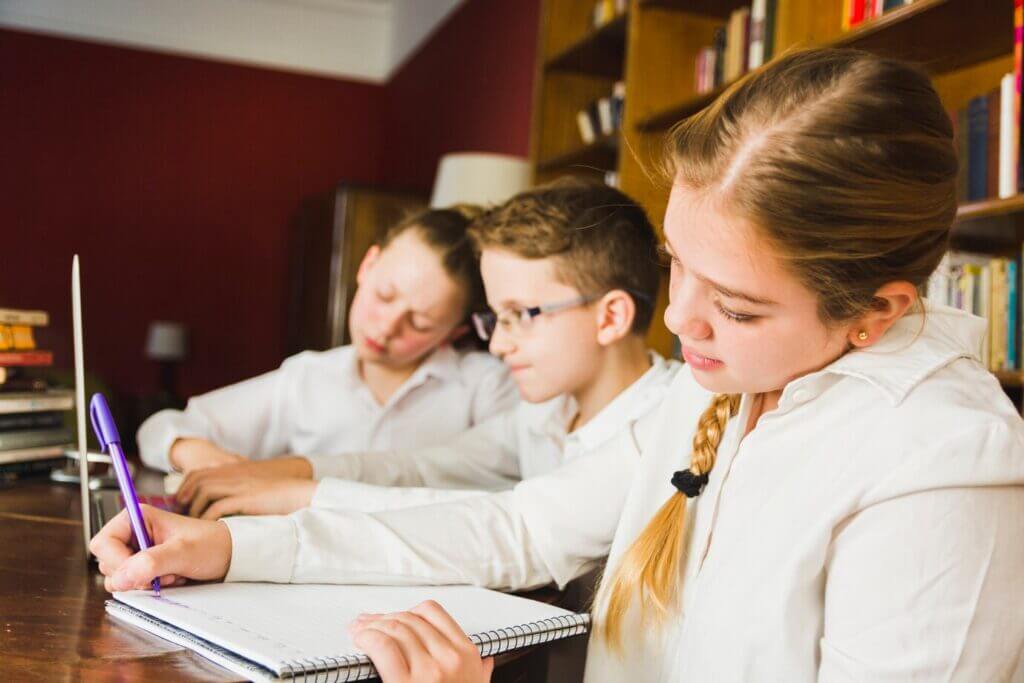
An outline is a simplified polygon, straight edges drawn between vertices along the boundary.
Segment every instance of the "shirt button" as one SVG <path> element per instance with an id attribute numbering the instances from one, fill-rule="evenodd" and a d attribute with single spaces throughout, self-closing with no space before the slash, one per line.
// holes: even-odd
<path id="1" fill-rule="evenodd" d="M 795 403 L 800 404 L 806 403 L 811 397 L 810 392 L 805 389 L 797 389 L 793 394 L 792 398 Z"/>

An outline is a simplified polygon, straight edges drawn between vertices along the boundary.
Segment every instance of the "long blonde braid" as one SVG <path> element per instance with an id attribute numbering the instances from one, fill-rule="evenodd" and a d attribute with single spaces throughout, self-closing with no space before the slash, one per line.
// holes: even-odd
<path id="1" fill-rule="evenodd" d="M 665 620 L 676 600 L 681 582 L 679 574 L 685 540 L 687 496 L 680 490 L 674 493 L 662 506 L 640 535 L 624 555 L 610 585 L 601 589 L 599 600 L 606 595 L 606 609 L 596 618 L 596 630 L 615 650 L 621 646 L 622 621 L 632 601 L 634 587 L 639 587 L 642 620 L 647 618 L 648 603 L 654 605 L 654 621 L 659 624 Z M 718 448 L 729 419 L 737 412 L 740 401 L 739 394 L 721 394 L 714 397 L 699 419 L 694 437 L 688 472 L 703 482 L 714 465 Z"/>

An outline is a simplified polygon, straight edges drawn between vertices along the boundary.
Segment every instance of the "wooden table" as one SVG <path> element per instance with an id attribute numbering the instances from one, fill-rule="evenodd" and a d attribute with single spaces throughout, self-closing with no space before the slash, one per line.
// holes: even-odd
<path id="1" fill-rule="evenodd" d="M 82 542 L 79 488 L 38 479 L 0 486 L 0 681 L 239 681 L 237 676 L 186 649 L 135 628 L 116 623 L 105 616 L 104 601 L 109 598 L 95 564 L 86 561 Z M 494 681 L 543 681 L 547 654 L 545 648 L 535 648 L 522 654 L 500 658 Z M 136 478 L 140 492 L 160 492 L 160 478 L 152 472 Z M 558 594 L 551 589 L 530 594 L 533 598 L 553 602 Z"/>

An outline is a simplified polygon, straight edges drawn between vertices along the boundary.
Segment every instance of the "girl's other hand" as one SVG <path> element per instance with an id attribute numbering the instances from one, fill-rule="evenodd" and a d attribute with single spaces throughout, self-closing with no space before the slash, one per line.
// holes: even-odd
<path id="1" fill-rule="evenodd" d="M 489 681 L 494 667 L 494 659 L 481 659 L 476 647 L 450 615 L 435 601 L 427 601 L 406 612 L 378 615 L 362 615 L 349 626 L 355 644 L 369 656 L 384 683 L 485 683 Z"/>

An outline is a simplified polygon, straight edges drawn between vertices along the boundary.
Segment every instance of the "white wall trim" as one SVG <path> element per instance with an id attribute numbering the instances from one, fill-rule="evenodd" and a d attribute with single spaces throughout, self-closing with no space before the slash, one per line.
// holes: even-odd
<path id="1" fill-rule="evenodd" d="M 374 83 L 384 83 L 401 64 L 463 0 L 0 0 L 0 26 L 132 47 Z"/>

